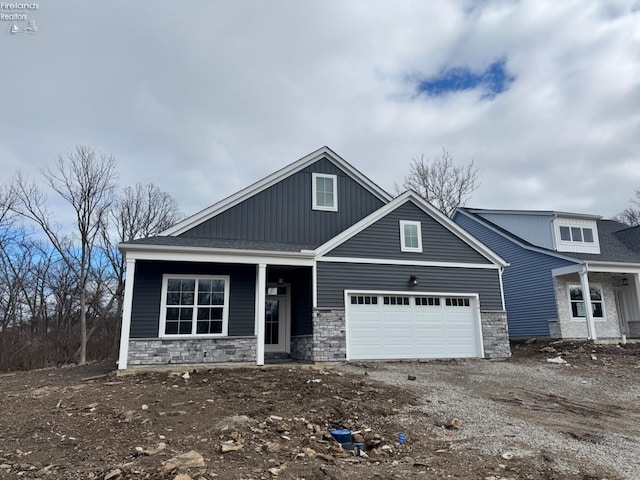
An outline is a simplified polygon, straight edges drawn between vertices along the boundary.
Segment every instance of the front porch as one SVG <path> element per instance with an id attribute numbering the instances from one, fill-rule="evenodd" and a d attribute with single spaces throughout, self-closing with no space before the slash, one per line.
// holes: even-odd
<path id="1" fill-rule="evenodd" d="M 640 338 L 640 273 L 637 266 L 631 265 L 585 263 L 553 270 L 553 277 L 558 318 L 549 320 L 550 337 L 562 339 L 619 340 L 624 342 L 628 338 Z M 591 292 L 587 296 L 584 292 Z"/>

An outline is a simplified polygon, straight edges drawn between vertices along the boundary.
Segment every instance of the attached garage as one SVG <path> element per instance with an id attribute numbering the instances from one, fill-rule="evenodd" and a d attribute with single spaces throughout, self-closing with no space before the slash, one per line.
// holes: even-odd
<path id="1" fill-rule="evenodd" d="M 483 348 L 477 295 L 413 293 L 405 294 L 382 292 L 369 292 L 347 291 L 345 295 L 346 317 L 346 347 L 348 360 L 367 359 L 403 359 L 483 357 Z"/>

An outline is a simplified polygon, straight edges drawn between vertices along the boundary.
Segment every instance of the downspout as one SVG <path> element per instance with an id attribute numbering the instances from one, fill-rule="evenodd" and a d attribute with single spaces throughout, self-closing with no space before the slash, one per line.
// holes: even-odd
<path id="1" fill-rule="evenodd" d="M 593 316 L 592 305 L 590 295 L 590 287 L 588 277 L 588 265 L 586 262 L 579 273 L 583 297 L 583 301 L 585 309 L 585 315 L 587 326 L 588 340 L 596 340 L 597 338 Z"/>

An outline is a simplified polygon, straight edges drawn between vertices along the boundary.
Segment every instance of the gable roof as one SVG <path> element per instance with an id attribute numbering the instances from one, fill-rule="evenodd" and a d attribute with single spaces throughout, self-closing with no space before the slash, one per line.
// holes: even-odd
<path id="1" fill-rule="evenodd" d="M 400 206 L 410 201 L 412 202 L 444 227 L 479 253 L 491 263 L 504 267 L 509 264 L 498 255 L 463 229 L 421 197 L 415 192 L 411 190 L 405 192 L 341 233 L 314 250 L 317 256 L 323 256 L 370 226 Z"/>
<path id="2" fill-rule="evenodd" d="M 623 233 L 627 230 L 632 230 L 625 224 L 612 220 L 603 220 L 600 216 L 559 212 L 512 211 L 502 210 L 497 211 L 469 208 L 458 208 L 456 212 L 467 216 L 484 225 L 499 234 L 526 249 L 563 259 L 580 263 L 585 261 L 631 263 L 640 263 L 640 229 L 633 232 Z M 543 214 L 569 216 L 592 219 L 596 221 L 601 253 L 597 254 L 591 254 L 571 252 L 562 252 L 535 245 L 506 229 L 481 216 L 484 212 L 489 213 L 534 214 Z M 629 247 L 635 243 L 639 246 L 636 250 Z"/>
<path id="3" fill-rule="evenodd" d="M 227 210 L 275 184 L 285 178 L 301 170 L 324 157 L 328 159 L 383 202 L 390 202 L 392 197 L 358 170 L 343 159 L 328 147 L 324 146 L 251 185 L 197 213 L 183 220 L 159 234 L 161 236 L 174 236 L 182 234 L 199 224 Z"/>

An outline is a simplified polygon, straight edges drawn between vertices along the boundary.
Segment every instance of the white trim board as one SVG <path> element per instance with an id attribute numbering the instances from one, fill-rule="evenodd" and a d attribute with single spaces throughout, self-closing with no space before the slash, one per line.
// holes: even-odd
<path id="1" fill-rule="evenodd" d="M 316 260 L 319 262 L 344 263 L 369 264 L 388 265 L 403 265 L 412 266 L 435 267 L 465 268 L 474 269 L 501 269 L 501 266 L 494 264 L 482 264 L 468 263 L 446 262 L 424 261 L 390 259 L 368 258 L 338 257 L 321 257 Z"/>
<path id="2" fill-rule="evenodd" d="M 287 177 L 303 169 L 309 165 L 325 157 L 365 187 L 374 195 L 384 202 L 390 201 L 392 197 L 328 147 L 324 146 L 266 177 L 236 193 L 185 219 L 159 234 L 161 236 L 177 236 L 187 231 L 201 223 L 215 216 L 273 185 Z"/>

